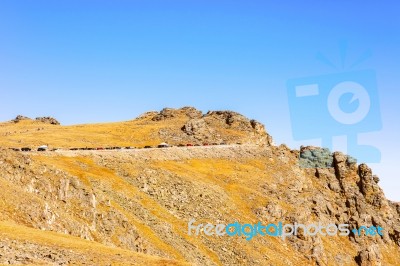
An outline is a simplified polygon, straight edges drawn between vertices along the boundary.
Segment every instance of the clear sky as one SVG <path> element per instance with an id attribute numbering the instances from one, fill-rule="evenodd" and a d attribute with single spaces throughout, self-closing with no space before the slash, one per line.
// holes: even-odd
<path id="1" fill-rule="evenodd" d="M 356 70 L 373 69 L 376 73 L 382 128 L 379 132 L 365 134 L 362 141 L 381 149 L 382 161 L 372 165 L 375 173 L 379 174 L 386 195 L 391 199 L 400 201 L 400 181 L 397 167 L 399 156 L 400 72 L 400 4 L 396 1 L 281 1 L 277 5 L 269 1 L 104 1 L 98 0 L 40 1 L 1 0 L 0 5 L 0 120 L 9 120 L 20 114 L 33 117 L 50 115 L 67 124 L 129 120 L 147 110 L 159 110 L 165 107 L 193 106 L 204 111 L 224 109 L 234 110 L 264 123 L 277 144 L 284 143 L 295 149 L 307 141 L 294 141 L 286 85 L 288 80 L 300 77 L 310 77 Z M 336 69 L 316 57 L 320 53 L 329 59 Z M 371 56 L 350 68 L 367 50 Z"/>

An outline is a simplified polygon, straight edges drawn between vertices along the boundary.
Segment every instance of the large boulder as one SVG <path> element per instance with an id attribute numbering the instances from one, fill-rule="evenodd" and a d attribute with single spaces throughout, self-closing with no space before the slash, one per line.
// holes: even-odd
<path id="1" fill-rule="evenodd" d="M 357 256 L 356 259 L 357 264 L 361 266 L 378 266 L 382 265 L 381 260 L 382 260 L 382 256 L 378 246 L 374 245 L 372 245 L 360 251 Z"/>
<path id="2" fill-rule="evenodd" d="M 24 120 L 33 120 L 30 118 L 25 116 L 19 115 L 14 119 L 12 121 L 15 123 L 17 123 Z"/>
<path id="3" fill-rule="evenodd" d="M 60 125 L 60 122 L 55 119 L 56 118 L 50 117 L 38 117 L 34 120 L 38 121 L 48 124 L 56 125 Z"/>

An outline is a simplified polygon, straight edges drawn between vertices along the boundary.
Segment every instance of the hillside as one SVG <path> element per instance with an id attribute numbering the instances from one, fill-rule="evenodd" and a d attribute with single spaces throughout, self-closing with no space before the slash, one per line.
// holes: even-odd
<path id="1" fill-rule="evenodd" d="M 68 264 L 108 265 L 112 262 L 117 264 L 152 265 L 400 265 L 400 204 L 388 201 L 378 185 L 379 180 L 365 164 L 358 165 L 348 160 L 344 154 L 334 152 L 332 168 L 299 168 L 299 151 L 290 150 L 285 145 L 273 146 L 272 139 L 261 124 L 234 112 L 225 111 L 203 114 L 193 108 L 181 108 L 147 113 L 134 120 L 120 123 L 64 126 L 33 120 L 1 123 L 0 180 L 2 192 L 0 196 L 0 263 Z M 285 238 L 259 235 L 248 241 L 245 236 L 224 236 L 188 235 L 188 223 L 190 219 L 195 219 L 196 223 L 226 224 L 236 222 L 253 224 L 263 222 L 349 224 L 351 229 L 363 226 L 381 226 L 384 230 L 383 236 L 358 236 L 352 233 L 348 236 L 309 236 L 302 234 Z M 150 149 L 70 151 L 71 147 L 93 147 L 158 145 L 162 140 L 174 145 L 185 143 L 206 143 L 223 142 L 227 145 Z M 36 147 L 42 144 L 63 149 L 53 152 L 14 152 L 9 147 Z"/>
<path id="2" fill-rule="evenodd" d="M 33 148 L 45 144 L 52 148 L 91 147 L 110 147 L 119 146 L 124 147 L 128 146 L 143 147 L 147 145 L 154 146 L 164 141 L 172 145 L 192 143 L 192 144 L 215 143 L 234 143 L 239 142 L 246 143 L 263 142 L 268 143 L 273 139 L 265 132 L 263 125 L 254 120 L 250 120 L 236 112 L 226 111 L 209 112 L 204 115 L 193 107 L 185 107 L 180 109 L 166 108 L 159 112 L 148 112 L 131 121 L 101 124 L 89 124 L 69 126 L 56 125 L 49 123 L 49 119 L 41 119 L 35 120 L 20 116 L 11 121 L 0 124 L 0 147 L 29 147 Z"/>

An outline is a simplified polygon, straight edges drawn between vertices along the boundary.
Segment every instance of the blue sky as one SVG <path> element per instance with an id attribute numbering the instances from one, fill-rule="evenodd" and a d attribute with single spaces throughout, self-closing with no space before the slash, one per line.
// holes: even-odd
<path id="1" fill-rule="evenodd" d="M 195 106 L 202 111 L 224 109 L 234 110 L 263 122 L 278 144 L 285 143 L 294 148 L 307 141 L 295 141 L 292 132 L 286 83 L 293 78 L 324 75 L 356 70 L 373 69 L 376 74 L 382 124 L 382 130 L 360 136 L 363 142 L 380 148 L 382 158 L 381 163 L 371 165 L 381 179 L 381 184 L 389 198 L 400 201 L 400 182 L 396 168 L 399 146 L 399 107 L 400 93 L 397 87 L 400 83 L 400 20 L 398 13 L 400 6 L 396 1 L 375 2 L 369 1 L 300 1 L 282 1 L 278 4 L 270 1 L 24 1 L 0 1 L 0 121 L 9 120 L 19 114 L 33 117 L 51 115 L 68 124 L 129 120 L 147 110 L 159 110 L 165 107 Z M 367 51 L 372 55 L 351 70 L 350 65 Z M 317 59 L 319 52 L 336 65 L 336 69 Z M 340 48 L 343 43 L 347 43 L 345 60 L 342 67 Z"/>

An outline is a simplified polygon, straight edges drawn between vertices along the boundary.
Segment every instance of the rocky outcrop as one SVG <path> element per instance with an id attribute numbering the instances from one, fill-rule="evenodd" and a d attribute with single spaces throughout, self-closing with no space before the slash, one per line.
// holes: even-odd
<path id="1" fill-rule="evenodd" d="M 0 165 L 1 179 L 19 187 L 18 198 L 9 199 L 17 208 L 13 215 L 5 214 L 7 219 L 14 218 L 38 229 L 63 233 L 108 245 L 113 245 L 134 251 L 169 258 L 173 255 L 154 244 L 154 239 L 161 239 L 174 249 L 185 255 L 185 260 L 194 265 L 213 265 L 212 259 L 192 247 L 196 245 L 215 250 L 224 265 L 237 265 L 246 259 L 247 265 L 277 264 L 277 260 L 258 257 L 257 246 L 278 248 L 275 244 L 285 245 L 285 251 L 296 255 L 284 257 L 287 265 L 387 265 L 387 248 L 400 248 L 400 237 L 399 204 L 386 201 L 381 190 L 376 188 L 376 179 L 368 166 L 348 163 L 347 156 L 341 153 L 335 153 L 332 168 L 300 168 L 297 164 L 300 152 L 291 150 L 286 145 L 263 147 L 256 145 L 228 146 L 177 148 L 148 150 L 140 149 L 129 152 L 114 152 L 106 153 L 87 151 L 74 155 L 67 152 L 69 156 L 46 154 L 50 162 L 64 161 L 55 167 L 45 159 L 38 160 L 33 156 L 6 151 L 0 152 Z M 352 233 L 347 237 L 308 236 L 302 233 L 284 240 L 256 237 L 250 241 L 240 238 L 230 241 L 218 238 L 182 237 L 186 229 L 182 223 L 192 218 L 214 222 L 247 222 L 248 217 L 255 215 L 258 221 L 311 224 L 316 221 L 322 224 L 349 224 L 351 230 L 363 226 L 381 226 L 384 230 L 384 236 L 368 237 Z M 5 244 L 7 252 L 32 257 L 32 253 L 27 254 L 10 249 L 11 243 Z M 235 245 L 247 247 L 241 254 L 235 254 Z M 68 257 L 61 252 L 55 261 L 60 262 Z M 336 245 L 348 245 L 349 249 L 341 249 Z M 23 197 L 30 197 L 26 202 Z M 67 164 L 64 169 L 58 168 Z M 7 256 L 7 261 L 13 261 Z"/>
<path id="2" fill-rule="evenodd" d="M 255 120 L 251 120 L 238 113 L 230 111 L 209 111 L 200 118 L 189 120 L 181 129 L 188 135 L 202 136 L 202 139 L 213 139 L 213 134 L 219 134 L 220 138 L 216 138 L 217 143 L 220 139 L 225 142 L 235 142 L 235 140 L 227 138 L 222 130 L 226 129 L 244 133 L 245 137 L 241 139 L 237 139 L 236 142 L 247 143 L 264 143 L 268 145 L 272 145 L 272 138 L 266 131 L 264 125 L 263 125 Z"/>
<path id="3" fill-rule="evenodd" d="M 294 172 L 290 174 L 294 179 L 292 185 L 287 187 L 285 191 L 277 192 L 277 189 L 271 188 L 266 189 L 265 193 L 279 199 L 284 199 L 285 203 L 295 206 L 297 211 L 292 212 L 283 210 L 282 205 L 269 203 L 265 209 L 261 209 L 256 212 L 260 217 L 270 221 L 278 221 L 284 218 L 291 223 L 297 222 L 306 224 L 310 222 L 309 218 L 315 215 L 316 220 L 324 224 L 332 223 L 337 224 L 350 224 L 350 230 L 357 229 L 363 226 L 367 227 L 380 226 L 383 230 L 383 235 L 367 236 L 363 230 L 360 234 L 351 232 L 348 238 L 357 249 L 357 253 L 352 256 L 345 252 L 336 255 L 332 265 L 350 265 L 354 262 L 359 265 L 394 265 L 383 263 L 382 249 L 389 245 L 397 245 L 395 254 L 399 254 L 400 246 L 400 231 L 399 204 L 390 202 L 386 199 L 382 190 L 378 185 L 379 179 L 366 164 L 357 165 L 353 158 L 342 153 L 336 152 L 331 154 L 332 160 L 331 168 L 326 165 L 303 168 L 304 173 L 310 173 L 314 171 L 319 190 L 310 189 L 310 184 L 306 180 L 299 178 L 301 174 Z M 289 242 L 299 251 L 313 259 L 316 265 L 330 265 L 326 260 L 328 254 L 323 245 L 318 242 L 318 237 L 310 240 L 301 235 Z M 299 155 L 288 153 L 284 147 L 277 147 L 276 152 L 282 162 L 294 163 L 284 158 L 290 157 L 295 158 Z M 302 147 L 302 152 L 309 151 L 318 151 L 316 158 L 325 158 L 325 156 L 319 157 L 319 152 L 324 151 L 320 148 L 312 147 Z M 312 204 L 301 198 L 303 193 L 307 194 Z M 281 177 L 277 182 L 284 182 Z"/>
<path id="4" fill-rule="evenodd" d="M 287 145 L 273 146 L 268 134 L 262 124 L 231 111 L 215 111 L 204 114 L 190 107 L 147 113 L 138 118 L 139 125 L 149 125 L 159 137 L 173 143 L 197 143 L 219 141 L 231 144 L 241 142 L 249 145 L 208 145 L 204 147 L 173 147 L 166 149 L 134 149 L 119 151 L 104 151 L 98 150 L 18 153 L 14 151 L 0 150 L 0 183 L 2 190 L 0 194 L 0 230 L 3 221 L 11 221 L 44 233 L 56 232 L 109 246 L 171 259 L 178 259 L 194 265 L 400 265 L 400 204 L 388 201 L 378 184 L 379 179 L 367 165 L 359 164 L 348 155 L 311 146 L 292 151 Z M 256 222 L 294 224 L 348 224 L 350 230 L 365 226 L 383 227 L 383 235 L 366 236 L 355 231 L 346 236 L 331 237 L 306 235 L 301 229 L 297 235 L 285 239 L 256 236 L 249 242 L 243 237 L 230 238 L 186 235 L 187 221 L 194 217 L 198 222 L 225 223 L 239 222 L 252 224 Z M 48 259 L 50 249 L 45 244 L 7 240 L 0 231 L 0 263 L 36 263 L 32 258 L 39 257 L 43 263 L 76 264 L 78 254 L 67 254 L 55 247 Z M 308 159 L 307 167 L 302 167 L 298 159 Z M 128 121 L 126 125 L 131 126 L 135 123 Z"/>
<path id="5" fill-rule="evenodd" d="M 157 111 L 150 111 L 146 112 L 138 116 L 136 119 L 140 120 L 147 119 L 151 119 L 155 117 L 155 116 L 159 114 L 159 112 Z"/>
<path id="6" fill-rule="evenodd" d="M 372 175 L 372 170 L 365 164 L 361 164 L 358 168 L 358 174 L 360 178 L 358 184 L 361 192 L 367 201 L 369 203 L 377 207 L 381 207 L 382 203 L 383 203 L 384 199 L 383 193 L 377 183 L 378 183 L 379 179 L 376 175 Z"/>
<path id="7" fill-rule="evenodd" d="M 382 256 L 379 249 L 376 245 L 375 245 L 367 247 L 359 252 L 356 258 L 356 262 L 357 262 L 359 266 L 381 266 L 382 264 L 381 259 L 382 261 Z"/>
<path id="8" fill-rule="evenodd" d="M 182 131 L 188 135 L 188 136 L 192 136 L 197 139 L 200 140 L 204 140 L 209 138 L 209 136 L 213 136 L 215 134 L 215 130 L 214 130 L 210 127 L 208 125 L 204 119 L 200 118 L 194 118 L 185 123 L 186 124 L 182 127 Z M 215 141 L 219 142 L 222 140 L 220 139 L 215 139 Z"/>
<path id="9" fill-rule="evenodd" d="M 56 125 L 60 125 L 59 121 L 52 117 L 38 117 L 34 119 L 36 121 L 48 124 Z M 15 123 L 17 123 L 21 121 L 34 121 L 34 120 L 28 117 L 20 115 L 18 115 L 15 119 L 11 120 Z"/>
<path id="10" fill-rule="evenodd" d="M 350 169 L 351 170 L 355 170 L 357 166 L 356 163 L 353 158 L 340 152 L 334 152 L 333 155 L 333 162 L 334 162 L 333 166 L 335 170 L 336 176 L 340 179 L 344 178 Z"/>
<path id="11" fill-rule="evenodd" d="M 329 149 L 310 146 L 301 146 L 300 151 L 299 165 L 304 168 L 327 168 L 332 167 L 333 161 L 333 156 L 330 151 Z"/>
<path id="12" fill-rule="evenodd" d="M 202 116 L 202 112 L 192 107 L 184 107 L 179 109 L 167 108 L 162 109 L 162 110 L 151 119 L 154 121 L 158 121 L 170 119 L 185 116 L 191 119 L 195 118 L 199 118 Z"/>
<path id="13" fill-rule="evenodd" d="M 12 121 L 16 123 L 17 123 L 21 121 L 28 120 L 28 121 L 33 119 L 30 118 L 25 116 L 19 115 L 14 119 Z"/>
<path id="14" fill-rule="evenodd" d="M 39 117 L 35 118 L 35 120 L 43 123 L 54 125 L 60 125 L 60 122 L 55 119 L 56 118 L 50 117 Z"/>
<path id="15" fill-rule="evenodd" d="M 164 128 L 159 131 L 159 135 L 164 141 L 174 145 L 185 143 L 201 144 L 206 143 L 224 143 L 228 144 L 245 143 L 252 143 L 269 145 L 273 145 L 272 137 L 267 133 L 263 124 L 255 120 L 251 120 L 236 112 L 230 111 L 209 111 L 205 114 L 193 107 L 184 107 L 179 109 L 169 108 L 165 108 L 158 112 L 148 112 L 138 117 L 144 123 L 149 120 L 153 122 L 167 122 L 171 125 L 180 123 L 179 127 L 180 131 L 178 132 L 170 128 Z"/>
<path id="16" fill-rule="evenodd" d="M 209 118 L 214 118 L 225 123 L 229 126 L 233 126 L 240 127 L 245 130 L 246 129 L 248 129 L 251 124 L 249 120 L 250 119 L 248 119 L 242 115 L 236 112 L 230 111 L 209 111 L 205 116 Z"/>

